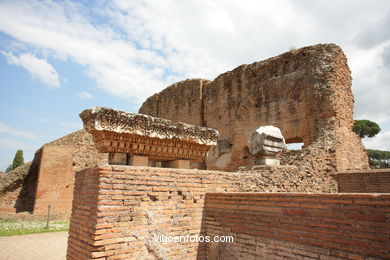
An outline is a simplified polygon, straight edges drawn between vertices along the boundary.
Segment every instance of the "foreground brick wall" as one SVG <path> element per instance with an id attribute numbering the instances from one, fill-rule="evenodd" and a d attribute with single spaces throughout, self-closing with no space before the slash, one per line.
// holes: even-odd
<path id="1" fill-rule="evenodd" d="M 204 258 L 205 254 L 204 247 L 196 243 L 180 244 L 160 244 L 154 241 L 153 235 L 166 234 L 164 235 L 197 234 L 201 233 L 202 219 L 205 193 L 211 191 L 235 191 L 239 189 L 230 187 L 218 173 L 207 171 L 153 168 L 149 167 L 116 166 L 103 168 L 92 168 L 76 174 L 76 179 L 67 254 L 67 259 L 74 259 L 110 257 L 120 259 L 151 259 L 158 258 L 165 259 Z"/>
<path id="2" fill-rule="evenodd" d="M 51 207 L 51 212 L 56 215 L 69 214 L 72 206 L 73 191 L 72 168 L 72 148 L 67 146 L 55 146 L 45 145 L 43 148 L 39 166 L 38 177 L 36 185 L 35 199 L 34 204 L 33 213 L 38 215 L 43 214 L 47 214 L 49 204 Z"/>
<path id="3" fill-rule="evenodd" d="M 67 259 L 203 259 L 222 254 L 225 245 L 214 244 L 206 251 L 205 243 L 162 243 L 154 241 L 154 236 L 165 235 L 169 236 L 205 234 L 207 228 L 208 234 L 221 232 L 225 235 L 236 232 L 235 237 L 238 246 L 252 251 L 254 241 L 265 241 L 274 247 L 282 243 L 281 248 L 293 247 L 310 252 L 329 252 L 331 247 L 315 248 L 320 244 L 310 245 L 305 250 L 303 244 L 294 245 L 290 244 L 310 241 L 322 237 L 331 245 L 344 241 L 337 238 L 332 243 L 333 235 L 344 232 L 355 239 L 356 245 L 368 243 L 381 252 L 377 247 L 388 241 L 389 230 L 389 196 L 353 195 L 297 195 L 269 194 L 238 194 L 239 198 L 231 192 L 274 190 L 279 185 L 284 187 L 282 182 L 273 184 L 267 188 L 267 181 L 263 183 L 265 175 L 272 179 L 281 172 L 263 169 L 264 175 L 243 172 L 239 173 L 210 171 L 127 166 L 107 166 L 85 170 L 76 174 L 71 222 L 69 233 Z M 252 228 L 261 225 L 256 235 L 267 234 L 261 237 L 250 237 Z M 242 220 L 242 232 L 237 232 L 229 224 L 236 225 Z M 276 229 L 281 231 L 282 237 L 274 233 Z M 309 232 L 307 236 L 301 236 L 301 232 Z M 221 192 L 228 192 L 224 198 Z M 228 246 L 236 250 L 234 244 Z M 283 240 L 289 233 L 291 237 Z M 289 168 L 285 174 L 295 168 Z M 250 238 L 245 243 L 243 238 Z M 264 232 L 258 232 L 262 227 Z M 284 188 L 290 189 L 291 185 Z"/>
<path id="4" fill-rule="evenodd" d="M 234 235 L 234 243 L 207 243 L 207 259 L 358 259 L 390 259 L 390 195 L 380 194 L 308 194 L 286 193 L 218 193 L 216 194 L 207 194 L 205 206 L 206 232 L 209 236 L 222 235 Z"/>
<path id="5" fill-rule="evenodd" d="M 339 192 L 372 193 L 390 193 L 390 169 L 382 169 L 380 170 L 372 170 L 341 173 L 337 174 L 338 186 Z"/>
<path id="6" fill-rule="evenodd" d="M 277 183 L 272 183 L 268 180 L 272 175 L 277 179 L 277 175 L 283 176 L 294 175 L 296 167 L 262 170 L 263 174 L 222 172 L 197 170 L 126 166 L 107 166 L 100 168 L 92 168 L 76 173 L 73 204 L 68 244 L 68 259 L 97 258 L 103 257 L 134 258 L 161 258 L 165 259 L 204 258 L 205 254 L 204 245 L 195 243 L 181 244 L 163 244 L 154 242 L 154 235 L 187 235 L 203 233 L 202 226 L 205 194 L 211 192 L 263 191 L 267 190 L 294 189 L 296 184 L 285 180 Z M 313 186 L 302 186 L 307 189 Z"/>

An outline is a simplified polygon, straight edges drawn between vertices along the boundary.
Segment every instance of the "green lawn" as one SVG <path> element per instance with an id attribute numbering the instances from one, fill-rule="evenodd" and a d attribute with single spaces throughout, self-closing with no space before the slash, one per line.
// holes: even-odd
<path id="1" fill-rule="evenodd" d="M 5 221 L 0 221 L 0 236 L 20 235 L 27 234 L 47 232 L 61 231 L 65 231 L 69 230 L 69 221 L 53 221 L 49 223 L 49 227 L 50 228 L 46 229 L 46 221 L 17 221 L 7 220 Z"/>

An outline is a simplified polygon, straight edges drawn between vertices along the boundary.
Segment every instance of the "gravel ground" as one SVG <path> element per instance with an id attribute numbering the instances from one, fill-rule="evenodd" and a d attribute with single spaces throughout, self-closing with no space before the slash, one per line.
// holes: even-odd
<path id="1" fill-rule="evenodd" d="M 66 255 L 67 241 L 68 232 L 51 232 L 47 233 L 31 234 L 26 235 L 10 236 L 4 236 L 0 237 L 0 260 L 62 260 L 66 259 Z"/>

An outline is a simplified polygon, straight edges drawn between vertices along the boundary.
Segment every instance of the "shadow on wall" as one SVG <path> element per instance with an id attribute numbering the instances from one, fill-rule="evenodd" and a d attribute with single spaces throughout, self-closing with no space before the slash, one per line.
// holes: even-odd
<path id="1" fill-rule="evenodd" d="M 21 190 L 17 198 L 14 206 L 16 213 L 25 212 L 33 213 L 34 206 L 36 197 L 36 188 L 38 176 L 39 168 L 39 164 L 41 157 L 42 153 L 42 149 L 39 149 L 35 154 L 34 159 L 27 175 L 24 179 Z"/>
<path id="2" fill-rule="evenodd" d="M 199 260 L 207 259 L 206 254 L 206 249 L 207 247 L 205 242 L 200 242 L 199 240 L 198 244 L 198 248 L 197 252 L 196 259 Z M 203 239 L 206 235 L 206 220 L 205 216 L 206 214 L 204 206 L 202 212 L 201 224 L 200 228 L 199 237 L 203 237 Z M 206 200 L 206 195 L 205 198 Z"/>

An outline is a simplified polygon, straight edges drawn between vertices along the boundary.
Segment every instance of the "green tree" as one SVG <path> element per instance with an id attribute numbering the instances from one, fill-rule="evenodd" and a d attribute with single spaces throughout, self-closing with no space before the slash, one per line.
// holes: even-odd
<path id="1" fill-rule="evenodd" d="M 390 151 L 385 151 L 368 149 L 366 150 L 369 157 L 369 162 L 371 167 L 374 168 L 390 168 Z"/>
<path id="2" fill-rule="evenodd" d="M 354 125 L 352 130 L 362 138 L 367 137 L 373 137 L 381 131 L 381 129 L 378 124 L 372 121 L 368 120 L 355 120 Z"/>
<path id="3" fill-rule="evenodd" d="M 23 152 L 22 150 L 18 150 L 15 155 L 12 166 L 12 170 L 23 164 L 24 164 Z"/>

